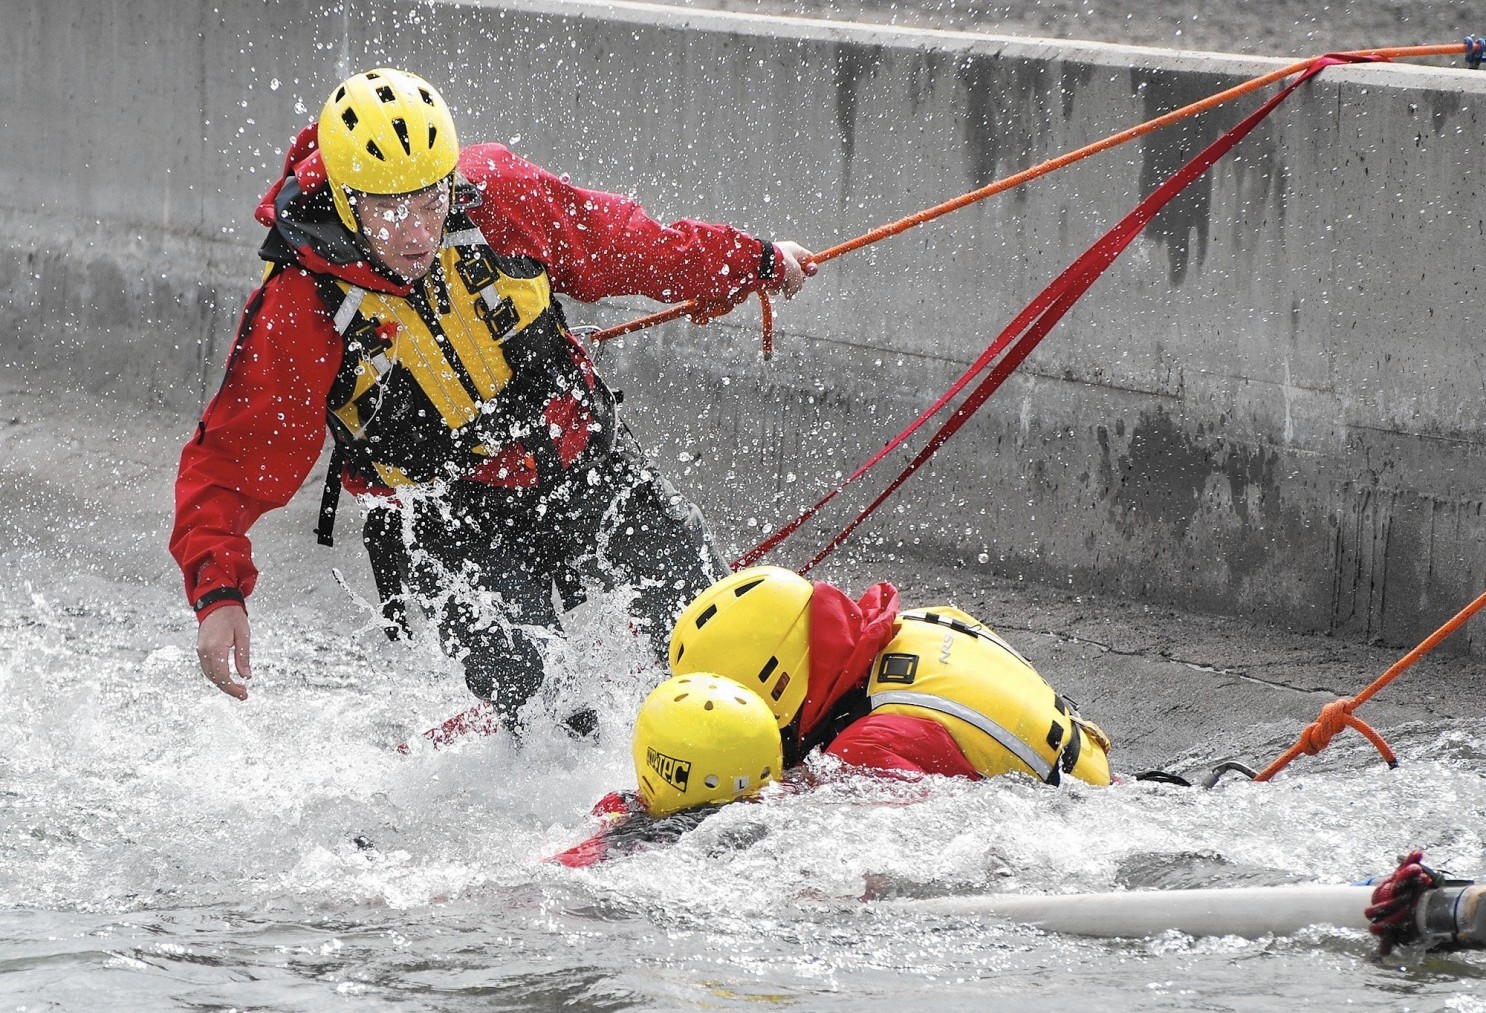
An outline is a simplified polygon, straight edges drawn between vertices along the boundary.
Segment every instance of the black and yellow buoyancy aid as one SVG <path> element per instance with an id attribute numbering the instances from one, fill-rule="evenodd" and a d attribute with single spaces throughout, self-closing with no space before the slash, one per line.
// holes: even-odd
<path id="1" fill-rule="evenodd" d="M 406 296 L 366 290 L 340 279 L 321 278 L 322 293 L 347 352 L 328 399 L 328 420 L 343 462 L 351 473 L 369 484 L 391 487 L 464 476 L 489 463 L 497 454 L 517 446 L 535 468 L 539 484 L 553 482 L 565 469 L 546 413 L 552 403 L 570 398 L 584 422 L 587 447 L 613 445 L 613 397 L 585 365 L 582 349 L 571 339 L 542 264 L 530 257 L 497 255 L 465 215 L 452 213 L 438 255 L 429 271 Z"/>
<path id="2" fill-rule="evenodd" d="M 1080 718 L 1072 705 L 1054 691 L 1035 669 L 999 636 L 962 611 L 946 606 L 902 612 L 897 635 L 876 657 L 868 688 L 871 710 L 929 718 L 945 726 L 971 764 L 986 777 L 1011 771 L 1029 772 L 1045 782 L 1057 785 L 1063 772 L 1091 784 L 1109 785 L 1108 738 L 1095 725 Z"/>

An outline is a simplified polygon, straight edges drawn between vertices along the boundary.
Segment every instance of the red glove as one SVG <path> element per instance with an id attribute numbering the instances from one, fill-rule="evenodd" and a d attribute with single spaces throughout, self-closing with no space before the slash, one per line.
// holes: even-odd
<path id="1" fill-rule="evenodd" d="M 1379 956 L 1388 956 L 1395 946 L 1415 941 L 1419 936 L 1416 914 L 1417 902 L 1424 892 L 1441 884 L 1444 877 L 1422 864 L 1423 851 L 1414 849 L 1402 860 L 1397 869 L 1378 885 L 1372 895 L 1372 904 L 1363 912 L 1371 922 L 1370 931 L 1379 937 Z"/>

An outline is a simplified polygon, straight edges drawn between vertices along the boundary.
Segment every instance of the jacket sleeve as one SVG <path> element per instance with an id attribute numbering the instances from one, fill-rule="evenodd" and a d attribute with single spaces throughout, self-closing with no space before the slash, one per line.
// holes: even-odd
<path id="1" fill-rule="evenodd" d="M 287 504 L 313 467 L 324 441 L 327 394 L 340 365 L 341 344 L 310 276 L 295 268 L 271 279 L 248 303 L 222 386 L 181 455 L 176 486 L 176 515 L 169 548 L 183 572 L 187 598 L 201 619 L 222 604 L 241 600 L 252 592 L 257 576 L 247 532 L 262 513 Z"/>
<path id="2" fill-rule="evenodd" d="M 784 273 L 773 268 L 780 258 L 776 248 L 733 227 L 684 219 L 665 225 L 653 220 L 635 200 L 625 196 L 583 189 L 517 156 L 499 144 L 478 144 L 462 150 L 460 171 L 482 191 L 482 203 L 469 214 L 498 252 L 527 254 L 544 264 L 556 289 L 585 302 L 618 295 L 643 295 L 662 302 L 723 298 L 762 288 L 778 288 Z"/>
<path id="3" fill-rule="evenodd" d="M 943 725 L 933 720 L 895 713 L 874 713 L 856 720 L 830 743 L 824 753 L 838 758 L 847 765 L 892 774 L 935 774 L 979 779 L 980 775 L 963 753 Z"/>
<path id="4" fill-rule="evenodd" d="M 662 817 L 650 816 L 636 792 L 611 792 L 594 807 L 593 815 L 604 821 L 602 826 L 586 840 L 545 860 L 573 868 L 586 868 L 607 860 L 675 842 L 721 808 L 717 805 L 702 805 Z"/>

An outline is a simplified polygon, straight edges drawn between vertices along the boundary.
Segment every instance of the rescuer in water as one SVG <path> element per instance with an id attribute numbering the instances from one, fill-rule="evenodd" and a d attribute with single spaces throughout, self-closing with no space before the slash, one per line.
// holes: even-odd
<path id="1" fill-rule="evenodd" d="M 219 390 L 181 456 L 171 546 L 199 621 L 198 654 L 205 676 L 227 694 L 244 700 L 250 675 L 247 600 L 257 579 L 247 533 L 259 516 L 288 502 L 318 459 L 327 425 L 335 443 L 318 532 L 327 545 L 342 484 L 369 506 L 363 533 L 391 636 L 405 629 L 411 600 L 435 617 L 445 649 L 463 663 L 468 685 L 509 723 L 543 681 L 543 640 L 561 630 L 552 590 L 570 607 L 581 599 L 585 582 L 635 587 L 634 616 L 663 654 L 665 633 L 685 603 L 724 571 L 700 513 L 651 468 L 616 412 L 616 402 L 564 320 L 557 292 L 584 301 L 634 293 L 665 301 L 729 300 L 760 288 L 793 296 L 815 270 L 799 244 L 762 241 L 729 226 L 685 220 L 662 226 L 629 198 L 579 188 L 493 143 L 459 146 L 450 110 L 433 85 L 410 73 L 384 68 L 353 75 L 333 90 L 317 122 L 301 131 L 255 217 L 270 230 L 261 248 L 266 278 L 247 303 Z"/>
<path id="2" fill-rule="evenodd" d="M 1016 772 L 1057 786 L 1065 775 L 1097 786 L 1111 783 L 1108 737 L 1059 694 L 1004 640 L 966 613 L 948 606 L 901 611 L 896 587 L 878 582 L 856 602 L 828 582 L 813 582 L 787 569 L 768 566 L 740 570 L 709 587 L 686 608 L 672 632 L 668 659 L 674 676 L 649 695 L 636 722 L 633 745 L 638 792 L 609 794 L 594 810 L 612 824 L 593 839 L 556 858 L 568 865 L 586 865 L 629 847 L 672 838 L 695 824 L 716 806 L 753 793 L 818 749 L 849 767 L 899 776 L 936 774 L 976 779 Z M 738 687 L 764 706 L 737 704 Z"/>

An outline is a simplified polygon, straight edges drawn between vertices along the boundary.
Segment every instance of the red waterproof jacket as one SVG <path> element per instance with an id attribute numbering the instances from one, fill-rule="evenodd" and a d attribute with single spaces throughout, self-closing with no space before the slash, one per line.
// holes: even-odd
<path id="1" fill-rule="evenodd" d="M 863 713 L 873 661 L 895 636 L 900 607 L 898 590 L 886 581 L 872 586 L 857 602 L 829 583 L 816 581 L 811 602 L 810 676 L 794 743 L 786 742 L 786 755 L 798 758 L 817 746 L 851 766 L 905 774 L 930 773 L 979 779 L 979 774 L 942 724 L 928 719 L 893 713 Z"/>
<path id="2" fill-rule="evenodd" d="M 369 290 L 405 295 L 411 288 L 356 256 L 355 237 L 333 221 L 319 223 L 317 235 L 291 229 L 277 213 L 286 185 L 306 199 L 323 195 L 324 175 L 313 124 L 302 132 L 286 158 L 284 173 L 259 206 L 257 218 L 268 227 L 279 268 L 249 299 L 221 387 L 181 456 L 176 489 L 176 516 L 169 547 L 182 570 L 188 599 L 200 619 L 220 605 L 242 601 L 257 581 L 247 532 L 263 513 L 286 504 L 306 479 L 321 450 L 326 430 L 327 397 L 346 350 L 317 288 L 316 275 L 332 275 Z M 685 220 L 660 225 L 629 197 L 582 189 L 495 144 L 477 144 L 462 150 L 458 172 L 480 192 L 479 204 L 466 210 L 494 252 L 534 258 L 544 266 L 555 290 L 583 301 L 621 295 L 642 295 L 661 301 L 725 298 L 782 282 L 776 248 L 729 226 Z"/>

